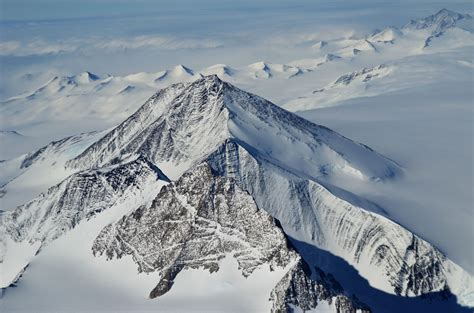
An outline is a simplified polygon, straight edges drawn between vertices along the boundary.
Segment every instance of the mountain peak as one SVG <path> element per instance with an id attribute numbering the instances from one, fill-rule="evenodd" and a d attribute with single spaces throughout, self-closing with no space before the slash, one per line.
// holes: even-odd
<path id="1" fill-rule="evenodd" d="M 457 17 L 462 16 L 462 14 L 449 10 L 445 8 L 440 9 L 438 12 L 433 15 L 438 16 L 448 16 Z"/>
<path id="2" fill-rule="evenodd" d="M 99 80 L 100 78 L 99 76 L 88 71 L 86 71 L 81 73 L 80 73 L 72 77 L 72 79 L 78 83 L 90 83 L 88 82 Z"/>
<path id="3" fill-rule="evenodd" d="M 179 64 L 172 68 L 173 69 L 168 69 L 161 73 L 160 74 L 154 81 L 156 82 L 165 81 L 165 80 L 169 82 L 177 82 L 192 81 L 201 76 L 203 75 L 199 74 L 195 74 L 193 70 L 183 65 Z"/>
<path id="4" fill-rule="evenodd" d="M 217 75 L 223 77 L 233 76 L 234 72 L 235 72 L 234 69 L 229 66 L 225 64 L 215 64 L 201 71 L 202 76 L 214 75 L 212 74 Z"/>
<path id="5" fill-rule="evenodd" d="M 71 167 L 88 168 L 115 163 L 134 155 L 143 155 L 162 168 L 163 164 L 173 164 L 175 174 L 170 174 L 171 180 L 181 174 L 176 168 L 193 163 L 211 154 L 226 141 L 231 140 L 251 151 L 257 157 L 284 168 L 287 172 L 315 179 L 329 180 L 332 184 L 363 180 L 367 181 L 388 179 L 396 175 L 400 170 L 396 164 L 363 145 L 354 142 L 324 127 L 312 123 L 262 98 L 242 90 L 222 80 L 216 75 L 208 75 L 186 84 L 176 84 L 161 90 L 151 98 L 133 115 L 69 163 Z"/>
<path id="6" fill-rule="evenodd" d="M 191 69 L 181 64 L 177 65 L 169 72 L 176 74 L 193 75 L 194 75 L 194 71 Z"/>
<path id="7" fill-rule="evenodd" d="M 472 19 L 472 16 L 468 14 L 463 14 L 456 12 L 443 8 L 434 14 L 427 17 L 416 20 L 413 20 L 407 24 L 402 28 L 407 29 L 432 29 L 432 33 L 437 33 L 442 32 L 450 28 L 456 27 L 458 22 L 468 19 Z"/>

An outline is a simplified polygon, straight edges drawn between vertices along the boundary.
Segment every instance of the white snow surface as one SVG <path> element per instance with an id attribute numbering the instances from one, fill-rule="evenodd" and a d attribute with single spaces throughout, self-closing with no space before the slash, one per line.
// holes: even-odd
<path id="1" fill-rule="evenodd" d="M 84 134 L 59 152 L 47 150 L 48 156 L 27 168 L 19 169 L 26 154 L 53 140 L 74 134 L 113 127 L 132 113 L 157 90 L 176 82 L 190 82 L 204 75 L 215 74 L 224 80 L 262 96 L 304 117 L 334 130 L 349 138 L 365 144 L 393 160 L 403 168 L 403 174 L 395 180 L 364 183 L 364 173 L 374 170 L 371 160 L 360 170 L 341 165 L 341 169 L 358 178 L 330 181 L 378 204 L 386 211 L 386 215 L 441 249 L 451 259 L 472 274 L 474 270 L 474 251 L 469 242 L 474 241 L 473 180 L 473 65 L 472 53 L 474 37 L 469 27 L 450 27 L 424 45 L 437 25 L 425 27 L 388 28 L 364 37 L 327 40 L 325 45 L 313 50 L 315 57 L 293 60 L 283 64 L 263 61 L 241 66 L 218 64 L 197 71 L 182 65 L 155 73 L 138 73 L 122 76 L 100 77 L 88 72 L 65 77 L 55 77 L 34 91 L 5 100 L 0 105 L 2 135 L 0 159 L 10 159 L 0 163 L 0 182 L 2 193 L 0 209 L 7 210 L 26 202 L 75 171 L 64 167 L 66 161 L 78 155 L 106 132 Z M 270 289 L 283 274 L 262 269 L 255 273 L 255 280 L 245 280 L 240 276 L 233 261 L 226 259 L 218 273 L 210 275 L 203 271 L 185 271 L 177 278 L 173 291 L 158 300 L 149 300 L 144 298 L 159 278 L 152 275 L 136 274 L 136 267 L 130 259 L 107 261 L 93 257 L 90 249 L 93 239 L 103 227 L 129 211 L 131 207 L 119 205 L 82 224 L 44 249 L 37 257 L 32 258 L 37 248 L 22 244 L 15 246 L 14 260 L 6 259 L 2 265 L 7 269 L 10 261 L 20 267 L 32 260 L 18 287 L 7 290 L 1 306 L 10 312 L 31 311 L 98 310 L 111 303 L 110 310 L 124 309 L 174 311 L 178 304 L 184 313 L 192 307 L 182 302 L 192 298 L 193 308 L 204 311 L 247 311 L 243 304 L 256 299 L 262 301 L 251 306 L 257 312 L 268 311 Z M 282 137 L 255 123 L 253 130 L 239 128 L 236 120 L 229 127 L 240 138 L 251 141 L 263 150 L 272 149 L 273 136 Z M 282 163 L 303 156 L 295 171 L 311 173 L 311 155 L 297 142 L 289 152 L 284 146 L 273 152 Z M 175 171 L 178 176 L 187 166 L 176 170 L 171 163 L 159 166 L 165 173 Z M 340 77 L 360 72 L 347 84 L 334 84 Z M 81 288 L 71 288 L 70 280 L 77 281 Z M 363 73 L 365 69 L 375 69 L 375 75 Z M 214 303 L 215 297 L 222 297 L 225 301 Z M 19 138 L 9 130 L 17 132 L 24 138 Z M 202 290 L 214 291 L 204 295 Z M 233 296 L 237 291 L 242 298 Z"/>

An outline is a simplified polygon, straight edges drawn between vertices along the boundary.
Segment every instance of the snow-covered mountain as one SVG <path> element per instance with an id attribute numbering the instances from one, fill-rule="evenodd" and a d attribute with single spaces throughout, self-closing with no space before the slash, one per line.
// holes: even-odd
<path id="1" fill-rule="evenodd" d="M 76 75 L 54 76 L 46 82 L 38 83 L 39 87 L 33 90 L 2 101 L 0 107 L 0 114 L 4 117 L 2 129 L 12 129 L 28 136 L 34 136 L 42 144 L 81 132 L 97 130 L 96 124 L 103 124 L 103 128 L 112 127 L 127 117 L 138 108 L 136 103 L 142 103 L 158 89 L 165 88 L 174 83 L 195 81 L 204 75 L 217 74 L 220 78 L 247 90 L 260 94 L 282 105 L 304 97 L 316 89 L 320 89 L 338 77 L 348 73 L 425 54 L 452 52 L 453 49 L 473 47 L 474 43 L 472 17 L 468 14 L 461 14 L 444 9 L 428 17 L 413 21 L 400 28 L 393 26 L 376 31 L 366 36 L 345 36 L 333 39 L 323 38 L 314 42 L 309 54 L 302 58 L 289 60 L 284 63 L 276 63 L 260 61 L 247 65 L 236 66 L 225 64 L 216 64 L 197 69 L 182 65 L 154 72 L 143 72 L 120 76 L 98 75 L 87 72 L 80 73 Z M 314 108 L 321 101 L 303 100 L 303 102 L 311 102 Z M 29 152 L 26 146 L 20 153 Z M 30 150 L 38 147 L 30 143 Z M 274 92 L 282 89 L 286 92 Z"/>
<path id="2" fill-rule="evenodd" d="M 378 43 L 391 43 L 393 44 L 397 38 L 403 35 L 401 31 L 397 28 L 392 26 L 393 27 L 388 27 L 382 30 L 377 30 L 372 33 L 367 39 L 368 41 Z"/>
<path id="3" fill-rule="evenodd" d="M 472 16 L 468 14 L 462 14 L 446 9 L 442 9 L 436 13 L 425 18 L 420 19 L 416 20 L 412 20 L 403 27 L 403 29 L 417 29 L 415 30 L 424 29 L 429 29 L 433 34 L 442 32 L 454 27 L 466 27 L 468 23 L 472 23 Z"/>
<path id="4" fill-rule="evenodd" d="M 36 166 L 49 166 L 49 170 L 71 175 L 31 201 L 2 214 L 3 263 L 7 274 L 2 285 L 7 286 L 17 279 L 27 265 L 50 246 L 82 224 L 92 224 L 104 214 L 123 211 L 98 233 L 88 250 L 97 256 L 105 254 L 108 259 L 132 257 L 140 272 L 156 273 L 159 277 L 149 294 L 159 299 L 173 292 L 173 281 L 192 268 L 219 271 L 219 263 L 226 257 L 236 258 L 241 274 L 251 279 L 254 271 L 265 266 L 284 273 L 271 291 L 272 311 L 279 312 L 297 308 L 303 310 L 327 308 L 331 312 L 367 311 L 368 307 L 350 294 L 309 259 L 305 260 L 289 241 L 297 240 L 341 258 L 356 269 L 374 288 L 393 295 L 413 297 L 438 293 L 448 297 L 452 292 L 463 305 L 472 305 L 473 278 L 432 245 L 383 215 L 384 211 L 351 193 L 353 184 L 377 184 L 395 179 L 403 173 L 397 164 L 363 145 L 352 141 L 324 127 L 316 125 L 261 98 L 237 88 L 212 74 L 191 83 L 180 83 L 158 91 L 136 112 L 111 131 L 61 141 L 61 149 L 46 148 L 23 159 L 20 173 L 3 187 L 7 190 Z"/>

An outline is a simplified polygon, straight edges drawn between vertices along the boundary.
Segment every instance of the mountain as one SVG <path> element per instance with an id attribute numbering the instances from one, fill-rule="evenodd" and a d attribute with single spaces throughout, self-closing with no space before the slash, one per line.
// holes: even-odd
<path id="1" fill-rule="evenodd" d="M 199 72 L 205 76 L 212 75 L 216 75 L 220 77 L 222 79 L 227 78 L 231 78 L 235 73 L 235 69 L 234 69 L 227 65 L 223 64 L 216 64 L 202 70 Z"/>
<path id="2" fill-rule="evenodd" d="M 291 65 L 284 64 L 280 64 L 266 63 L 262 61 L 248 65 L 245 71 L 247 74 L 249 76 L 256 79 L 267 79 L 275 77 L 279 77 L 288 79 L 296 76 L 303 73 L 300 69 Z"/>
<path id="3" fill-rule="evenodd" d="M 93 245 L 93 254 L 105 254 L 110 258 L 132 255 L 141 272 L 163 271 L 162 278 L 150 293 L 150 298 L 160 297 L 171 290 L 175 278 L 181 271 L 191 268 L 203 268 L 212 273 L 219 270 L 219 261 L 227 255 L 231 255 L 236 258 L 243 276 L 249 277 L 253 271 L 264 264 L 270 264 L 270 268 L 291 267 L 272 292 L 273 302 L 273 312 L 287 312 L 292 304 L 306 310 L 317 308 L 319 302 L 327 302 L 344 313 L 357 309 L 368 311 L 367 307 L 356 300 L 345 296 L 342 288 L 337 288 L 338 284 L 322 276 L 316 279 L 311 279 L 311 268 L 302 261 L 288 244 L 283 233 L 274 220 L 266 212 L 259 209 L 250 195 L 239 187 L 233 179 L 213 175 L 210 165 L 203 163 L 185 174 L 173 184 L 163 187 L 151 206 L 140 208 L 116 223 L 105 228 L 99 235 Z"/>
<path id="4" fill-rule="evenodd" d="M 389 27 L 359 37 L 344 35 L 332 38 L 320 38 L 310 41 L 300 57 L 285 63 L 257 62 L 249 65 L 215 64 L 200 69 L 181 65 L 170 68 L 119 76 L 96 75 L 88 71 L 74 75 L 59 75 L 55 73 L 38 75 L 33 73 L 25 74 L 18 82 L 18 86 L 24 86 L 20 90 L 28 90 L 20 95 L 6 99 L 0 103 L 0 115 L 4 117 L 2 128 L 7 129 L 14 129 L 27 136 L 36 137 L 35 144 L 29 142 L 27 150 L 22 149 L 23 153 L 64 137 L 97 129 L 97 125 L 101 125 L 101 129 L 115 126 L 131 114 L 158 89 L 167 87 L 174 83 L 195 81 L 205 75 L 216 74 L 222 79 L 227 80 L 240 87 L 263 96 L 280 105 L 286 106 L 288 102 L 306 102 L 297 108 L 320 107 L 338 97 L 331 94 L 325 99 L 312 99 L 311 92 L 326 86 L 339 76 L 364 68 L 368 68 L 396 61 L 401 61 L 431 53 L 451 53 L 455 50 L 470 49 L 474 42 L 473 31 L 473 18 L 469 15 L 446 10 L 442 10 L 430 16 L 413 21 L 401 28 Z M 357 96 L 364 94 L 362 89 L 356 92 Z M 8 158 L 20 155 L 11 153 Z"/>
<path id="5" fill-rule="evenodd" d="M 442 9 L 436 13 L 425 18 L 420 19 L 416 20 L 412 20 L 403 27 L 403 29 L 415 30 L 426 29 L 430 30 L 433 34 L 442 32 L 454 27 L 458 26 L 462 26 L 464 22 L 472 22 L 472 16 L 468 14 L 462 14 L 445 9 Z"/>
<path id="6" fill-rule="evenodd" d="M 92 82 L 100 80 L 100 77 L 96 75 L 89 72 L 84 72 L 76 75 L 70 76 L 55 76 L 45 84 L 30 94 L 25 95 L 29 98 L 33 98 L 42 95 L 49 95 L 60 92 L 67 92 L 72 90 L 80 86 L 86 85 Z M 17 99 L 16 97 L 8 101 L 11 101 Z"/>
<path id="7" fill-rule="evenodd" d="M 306 120 L 284 110 L 260 97 L 244 92 L 220 80 L 215 74 L 190 84 L 178 84 L 162 90 L 150 98 L 143 107 L 96 143 L 68 163 L 71 168 L 85 169 L 119 162 L 124 158 L 139 154 L 147 155 L 156 164 L 167 162 L 173 164 L 173 169 L 186 168 L 212 152 L 228 139 L 235 139 L 242 145 L 257 151 L 260 156 L 303 176 L 338 183 L 350 180 L 372 181 L 389 179 L 401 173 L 399 167 L 393 162 L 381 156 L 365 146 L 356 143 L 324 127 L 312 124 Z M 181 175 L 179 171 L 170 175 L 173 179 Z"/>
<path id="8" fill-rule="evenodd" d="M 365 83 L 370 81 L 373 79 L 379 78 L 388 75 L 392 69 L 382 63 L 381 65 L 371 68 L 364 68 L 360 70 L 340 76 L 339 78 L 332 83 L 331 87 L 346 86 L 357 81 Z"/>
<path id="9" fill-rule="evenodd" d="M 319 50 L 325 47 L 328 43 L 325 41 L 319 41 L 317 42 L 310 47 L 317 50 Z"/>
<path id="10" fill-rule="evenodd" d="M 440 293 L 447 297 L 452 293 L 465 305 L 472 305 L 469 295 L 473 289 L 471 276 L 451 261 L 435 247 L 400 225 L 383 216 L 383 210 L 351 193 L 351 185 L 363 183 L 376 184 L 395 179 L 404 173 L 398 165 L 369 148 L 284 110 L 264 99 L 239 89 L 211 74 L 191 83 L 176 84 L 157 92 L 133 115 L 58 167 L 73 173 L 65 180 L 26 204 L 2 214 L 3 259 L 8 273 L 4 286 L 16 281 L 31 259 L 54 241 L 83 223 L 93 223 L 102 212 L 113 212 L 122 204 L 132 202 L 122 216 L 114 220 L 99 232 L 91 247 L 95 256 L 104 255 L 109 259 L 131 256 L 140 272 L 159 274 L 160 278 L 149 292 L 152 298 L 165 296 L 173 291 L 174 280 L 184 272 L 194 269 L 206 269 L 212 272 L 218 271 L 220 262 L 227 256 L 237 260 L 241 274 L 251 280 L 253 271 L 263 266 L 286 271 L 270 293 L 274 312 L 287 311 L 295 307 L 306 311 L 325 304 L 333 312 L 368 311 L 368 307 L 352 296 L 338 283 L 298 250 L 292 243 L 297 240 L 341 258 L 355 269 L 372 287 L 393 295 L 414 297 Z M 26 164 L 33 168 L 40 158 L 31 156 Z M 13 262 L 22 252 L 23 262 Z M 30 251 L 22 251 L 28 242 Z"/>
<path id="11" fill-rule="evenodd" d="M 28 258 L 19 260 L 15 253 L 9 254 L 10 250 L 32 257 L 52 241 L 58 238 L 77 225 L 83 220 L 87 220 L 106 209 L 118 201 L 140 191 L 145 184 L 153 185 L 157 180 L 170 181 L 157 168 L 142 158 L 139 158 L 130 162 L 118 166 L 83 172 L 71 175 L 59 184 L 53 187 L 30 202 L 2 215 L 1 231 L 5 248 L 2 254 L 2 259 L 5 264 L 2 277 L 2 287 L 8 286 L 16 282 L 23 270 L 28 264 Z M 25 241 L 25 246 L 20 244 Z"/>
<path id="12" fill-rule="evenodd" d="M 382 78 L 388 75 L 393 71 L 394 67 L 382 64 L 375 67 L 369 68 L 364 68 L 360 70 L 345 74 L 337 78 L 337 79 L 326 86 L 312 91 L 312 94 L 316 96 L 322 94 L 324 95 L 329 92 L 336 92 L 335 89 L 344 88 L 344 92 L 354 96 L 361 85 L 365 87 L 364 89 L 367 90 L 371 81 Z M 305 110 L 307 107 L 305 102 L 301 103 L 292 103 L 291 106 L 293 110 Z M 333 96 L 333 100 L 339 100 L 344 96 L 339 90 L 338 95 L 339 99 Z M 347 90 L 348 86 L 352 90 Z"/>
<path id="13" fill-rule="evenodd" d="M 398 28 L 394 27 L 387 27 L 387 28 L 373 32 L 367 39 L 369 42 L 382 43 L 394 43 L 396 39 L 403 35 L 401 31 Z"/>
<path id="14" fill-rule="evenodd" d="M 183 65 L 178 65 L 173 68 L 169 70 L 164 71 L 160 76 L 155 79 L 155 82 L 168 81 L 169 81 L 173 83 L 181 81 L 190 81 L 194 80 L 199 77 L 201 76 L 197 74 L 195 74 L 193 70 Z"/>
<path id="15" fill-rule="evenodd" d="M 371 42 L 365 39 L 353 39 L 352 38 L 348 39 L 342 40 L 337 44 L 343 47 L 336 51 L 335 54 L 342 57 L 353 57 L 361 53 L 374 52 L 378 51 L 375 45 Z"/>

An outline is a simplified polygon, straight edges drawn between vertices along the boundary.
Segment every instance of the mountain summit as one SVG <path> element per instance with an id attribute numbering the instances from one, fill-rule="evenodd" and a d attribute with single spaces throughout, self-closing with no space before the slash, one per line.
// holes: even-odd
<path id="1" fill-rule="evenodd" d="M 465 21 L 472 21 L 472 16 L 468 14 L 464 14 L 458 13 L 444 8 L 436 13 L 425 18 L 411 21 L 403 27 L 406 29 L 431 29 L 433 33 L 439 33 L 456 26 Z"/>
<path id="2" fill-rule="evenodd" d="M 309 311 L 324 303 L 331 312 L 367 312 L 369 308 L 348 292 L 331 276 L 322 271 L 303 247 L 307 244 L 310 252 L 323 251 L 341 259 L 356 270 L 371 287 L 392 295 L 411 297 L 439 293 L 447 297 L 452 293 L 467 304 L 473 289 L 471 277 L 433 246 L 405 228 L 381 215 L 375 206 L 343 189 L 351 184 L 376 183 L 395 178 L 402 172 L 398 165 L 364 145 L 352 141 L 324 127 L 312 123 L 269 102 L 210 75 L 191 83 L 175 84 L 158 92 L 130 117 L 67 161 L 66 168 L 73 174 L 32 201 L 4 214 L 1 227 L 4 246 L 14 248 L 28 241 L 35 248 L 31 253 L 32 257 L 44 247 L 82 223 L 95 223 L 105 212 L 118 217 L 112 218 L 95 233 L 91 248 L 95 256 L 105 255 L 109 259 L 131 256 L 139 272 L 156 273 L 160 276 L 149 295 L 153 299 L 172 292 L 177 275 L 191 269 L 220 270 L 220 262 L 227 256 L 237 261 L 241 275 L 250 279 L 256 269 L 266 267 L 285 272 L 269 294 L 274 312 L 286 312 L 296 308 Z M 59 151 L 68 155 L 74 155 L 66 145 L 75 139 L 67 139 L 51 145 L 28 157 L 28 167 L 47 158 L 45 151 Z M 11 269 L 8 283 L 17 280 L 24 266 Z"/>
<path id="3" fill-rule="evenodd" d="M 189 84 L 177 84 L 158 92 L 145 103 L 138 111 L 95 144 L 69 163 L 70 166 L 84 169 L 118 162 L 132 155 L 145 155 L 156 163 L 171 162 L 176 165 L 187 163 L 190 164 L 202 158 L 230 139 L 249 149 L 260 157 L 279 165 L 298 175 L 337 183 L 349 180 L 381 180 L 393 178 L 401 172 L 396 164 L 363 145 L 354 142 L 326 128 L 312 123 L 269 102 L 262 98 L 239 89 L 228 83 L 221 80 L 215 75 L 210 75 Z M 179 177 L 179 173 L 170 175 Z"/>

